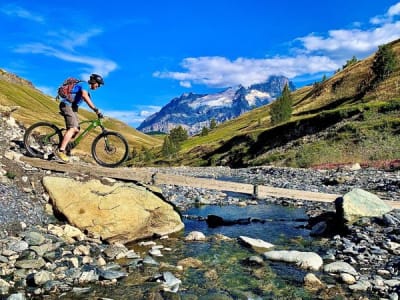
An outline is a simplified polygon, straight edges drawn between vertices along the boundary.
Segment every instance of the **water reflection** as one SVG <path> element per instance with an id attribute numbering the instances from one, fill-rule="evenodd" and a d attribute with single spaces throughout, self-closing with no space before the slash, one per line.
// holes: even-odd
<path id="1" fill-rule="evenodd" d="M 288 239 L 300 236 L 309 240 L 309 231 L 301 228 L 307 216 L 304 209 L 300 208 L 293 208 L 274 205 L 250 205 L 245 207 L 233 206 L 223 206 L 209 205 L 189 209 L 184 214 L 186 215 L 204 217 L 205 218 L 209 215 L 216 215 L 229 220 L 235 220 L 248 218 L 265 221 L 266 222 L 251 222 L 247 225 L 221 226 L 214 228 L 210 228 L 205 221 L 201 222 L 191 219 L 184 219 L 185 231 L 188 232 L 195 230 L 203 232 L 207 236 L 218 234 L 222 234 L 227 236 L 233 238 L 243 235 L 258 239 L 262 239 L 268 242 L 275 243 L 282 238 L 282 235 L 286 236 Z"/>

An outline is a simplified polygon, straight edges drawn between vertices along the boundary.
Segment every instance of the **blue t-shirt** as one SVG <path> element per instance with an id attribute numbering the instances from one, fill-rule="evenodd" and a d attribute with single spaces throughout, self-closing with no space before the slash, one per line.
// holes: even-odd
<path id="1" fill-rule="evenodd" d="M 72 104 L 78 106 L 80 106 L 81 105 L 83 100 L 82 94 L 83 86 L 82 88 L 82 83 L 78 83 L 72 88 L 71 93 L 72 94 L 74 100 Z M 71 102 L 64 98 L 62 101 L 65 103 L 70 105 L 71 103 Z M 90 93 L 89 96 L 90 98 Z"/>

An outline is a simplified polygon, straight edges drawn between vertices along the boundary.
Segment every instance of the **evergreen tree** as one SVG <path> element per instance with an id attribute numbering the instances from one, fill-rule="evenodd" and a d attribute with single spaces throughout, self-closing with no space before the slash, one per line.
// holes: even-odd
<path id="1" fill-rule="evenodd" d="M 164 139 L 164 140 L 162 148 L 162 155 L 165 157 L 169 157 L 172 153 L 172 145 L 171 140 L 169 135 L 166 135 Z"/>
<path id="2" fill-rule="evenodd" d="M 163 156 L 168 158 L 172 156 L 176 155 L 179 149 L 177 144 L 171 139 L 169 135 L 166 135 L 164 139 L 164 141 L 161 152 Z"/>
<path id="3" fill-rule="evenodd" d="M 352 58 L 353 59 L 347 60 L 345 65 L 343 65 L 343 69 L 345 69 L 345 68 L 354 64 L 357 63 L 358 60 L 357 59 L 354 55 Z"/>
<path id="4" fill-rule="evenodd" d="M 281 123 L 290 119 L 292 112 L 292 104 L 293 102 L 290 90 L 288 84 L 286 84 L 284 88 L 281 96 L 271 104 L 270 113 L 271 119 L 271 123 L 274 125 Z"/>
<path id="5" fill-rule="evenodd" d="M 181 126 L 181 125 L 177 127 L 172 129 L 170 132 L 170 136 L 171 140 L 175 142 L 175 143 L 179 143 L 188 139 L 188 134 L 186 130 Z"/>
<path id="6" fill-rule="evenodd" d="M 372 66 L 372 70 L 375 75 L 375 77 L 378 82 L 383 80 L 387 78 L 395 69 L 397 65 L 397 61 L 396 56 L 392 49 L 387 45 L 381 45 L 378 50 L 375 56 L 375 58 Z"/>
<path id="7" fill-rule="evenodd" d="M 152 160 L 153 158 L 154 160 L 154 155 L 151 150 L 144 146 L 142 148 L 143 158 L 145 162 L 148 162 Z"/>
<path id="8" fill-rule="evenodd" d="M 212 118 L 210 122 L 210 127 L 209 125 L 210 130 L 214 130 L 212 129 L 216 128 L 217 124 L 216 120 L 214 119 L 216 118 Z"/>
<path id="9" fill-rule="evenodd" d="M 208 128 L 204 126 L 202 129 L 201 133 L 199 134 L 202 136 L 207 136 L 209 132 Z"/>

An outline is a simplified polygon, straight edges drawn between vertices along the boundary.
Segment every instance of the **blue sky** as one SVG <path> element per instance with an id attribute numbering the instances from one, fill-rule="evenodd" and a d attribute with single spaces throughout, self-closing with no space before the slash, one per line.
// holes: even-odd
<path id="1" fill-rule="evenodd" d="M 304 1 L 282 0 L 278 1 L 256 0 L 220 0 L 182 1 L 178 0 L 114 1 L 38 1 L 27 0 L 15 1 L 2 0 L 0 4 L 0 68 L 29 80 L 38 88 L 47 94 L 56 96 L 56 87 L 67 77 L 73 76 L 85 79 L 93 72 L 103 75 L 106 85 L 92 93 L 95 104 L 107 115 L 115 117 L 136 128 L 149 114 L 157 111 L 175 97 L 187 92 L 200 93 L 216 92 L 230 86 L 241 84 L 246 86 L 266 80 L 271 75 L 284 75 L 290 78 L 297 87 L 320 80 L 324 74 L 330 75 L 354 55 L 361 60 L 376 51 L 378 46 L 400 38 L 400 2 L 384 0 L 360 0 Z"/>

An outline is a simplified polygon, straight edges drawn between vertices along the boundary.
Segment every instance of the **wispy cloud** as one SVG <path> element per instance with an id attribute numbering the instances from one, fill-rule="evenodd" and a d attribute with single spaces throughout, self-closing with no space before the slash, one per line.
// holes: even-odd
<path id="1" fill-rule="evenodd" d="M 289 50 L 292 55 L 254 59 L 241 57 L 233 60 L 218 56 L 198 57 L 185 58 L 181 63 L 181 71 L 158 71 L 153 73 L 154 77 L 178 80 L 183 87 L 190 87 L 194 84 L 199 84 L 211 87 L 222 87 L 233 86 L 238 84 L 247 85 L 264 81 L 271 75 L 283 75 L 290 78 L 310 76 L 310 78 L 321 72 L 333 72 L 343 65 L 345 61 L 354 55 L 358 58 L 363 58 L 376 50 L 378 46 L 400 38 L 400 21 L 395 20 L 400 14 L 400 2 L 389 8 L 385 14 L 371 18 L 368 28 L 361 28 L 361 23 L 355 22 L 352 29 L 336 29 L 328 31 L 325 35 L 310 34 L 306 36 L 296 38 L 292 43 L 294 47 Z"/>
<path id="2" fill-rule="evenodd" d="M 9 4 L 1 7 L 0 6 L 0 11 L 4 14 L 12 17 L 16 17 L 29 20 L 32 21 L 42 23 L 44 22 L 44 18 L 40 15 L 36 14 L 21 7 L 16 5 Z"/>
<path id="3" fill-rule="evenodd" d="M 82 46 L 87 46 L 90 39 L 94 37 L 103 33 L 103 29 L 98 28 L 94 29 L 90 29 L 84 32 L 80 31 L 79 32 L 62 29 L 58 31 L 51 31 L 46 34 L 52 39 L 51 43 L 57 43 L 58 46 L 70 51 L 74 51 L 77 47 Z"/>
<path id="4" fill-rule="evenodd" d="M 107 116 L 109 116 L 120 120 L 132 126 L 137 127 L 144 119 L 153 114 L 157 112 L 161 109 L 161 106 L 143 106 L 141 105 L 136 107 L 131 110 L 116 110 L 104 111 L 103 113 Z"/>
<path id="5" fill-rule="evenodd" d="M 98 73 L 105 77 L 111 72 L 118 68 L 117 63 L 112 60 L 104 58 L 100 58 L 90 54 L 85 54 L 89 46 L 90 39 L 103 33 L 102 28 L 90 28 L 87 30 L 81 30 L 77 31 L 71 30 L 66 30 L 62 28 L 55 30 L 54 29 L 48 30 L 48 26 L 44 22 L 44 18 L 19 6 L 13 5 L 7 5 L 0 8 L 0 12 L 10 16 L 28 19 L 38 22 L 43 23 L 43 35 L 36 34 L 32 36 L 32 41 L 34 38 L 40 42 L 34 42 L 18 45 L 13 49 L 14 53 L 44 55 L 54 57 L 63 61 L 76 63 L 81 65 L 82 77 L 87 77 L 92 73 Z"/>
<path id="6" fill-rule="evenodd" d="M 117 64 L 111 60 L 91 57 L 67 52 L 39 43 L 32 43 L 19 46 L 14 51 L 18 53 L 41 54 L 57 58 L 65 61 L 77 63 L 88 66 L 84 68 L 85 73 L 81 74 L 87 77 L 92 72 L 101 74 L 104 76 L 106 76 L 117 68 Z"/>

